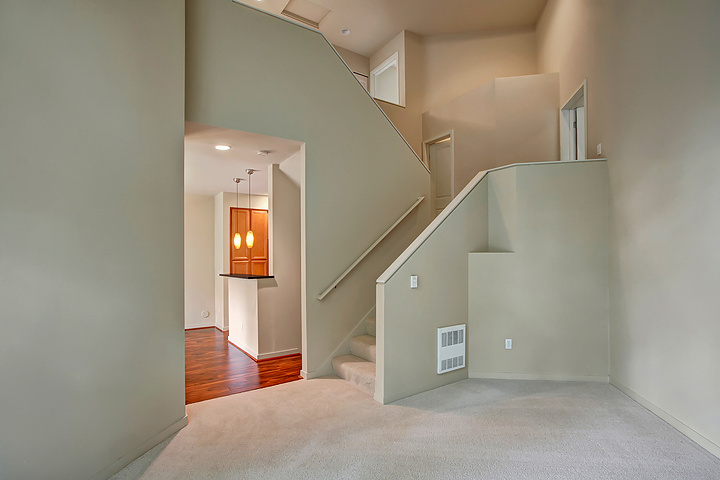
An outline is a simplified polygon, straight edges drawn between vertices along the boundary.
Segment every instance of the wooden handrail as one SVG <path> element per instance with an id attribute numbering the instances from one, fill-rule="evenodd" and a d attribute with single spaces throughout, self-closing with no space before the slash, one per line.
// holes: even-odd
<path id="1" fill-rule="evenodd" d="M 323 300 L 347 275 L 372 251 L 379 243 L 421 203 L 425 198 L 424 196 L 420 196 L 410 208 L 404 213 L 369 247 L 325 290 L 317 296 L 317 300 Z"/>

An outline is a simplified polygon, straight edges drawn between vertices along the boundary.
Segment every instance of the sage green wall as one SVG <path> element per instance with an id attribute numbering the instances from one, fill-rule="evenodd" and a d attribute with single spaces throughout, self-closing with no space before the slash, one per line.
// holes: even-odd
<path id="1" fill-rule="evenodd" d="M 605 161 L 526 165 L 490 172 L 488 176 L 490 252 L 469 253 L 468 275 L 468 363 L 471 377 L 608 381 L 608 194 L 607 171 Z M 513 339 L 513 349 L 505 350 L 505 339 Z"/>
<path id="2" fill-rule="evenodd" d="M 414 253 L 384 284 L 377 283 L 377 352 L 375 398 L 378 402 L 387 403 L 467 378 L 467 368 L 437 375 L 437 328 L 468 322 L 468 267 L 467 252 L 487 249 L 488 234 L 487 225 L 487 182 L 480 182 L 471 192 Z M 418 275 L 418 289 L 410 289 L 410 275 Z"/>
<path id="3" fill-rule="evenodd" d="M 315 299 L 421 195 L 427 195 L 430 175 L 325 40 L 317 33 L 227 0 L 187 0 L 187 57 L 186 121 L 306 142 L 303 194 L 304 252 L 304 289 L 306 342 L 303 369 L 309 377 L 330 373 L 328 357 L 374 303 L 374 281 L 379 275 L 428 222 L 430 209 L 425 205 L 411 215 L 322 302 Z"/>
<path id="4" fill-rule="evenodd" d="M 601 142 L 608 164 L 611 197 L 610 262 L 610 380 L 720 456 L 720 348 L 720 298 L 716 293 L 720 278 L 720 217 L 713 212 L 720 203 L 720 147 L 717 140 L 717 127 L 720 123 L 720 98 L 717 79 L 720 75 L 720 3 L 714 0 L 675 1 L 671 0 L 550 0 L 538 26 L 539 60 L 541 72 L 560 72 L 560 98 L 563 103 L 586 77 L 588 82 L 588 146 L 591 154 Z"/>
<path id="5" fill-rule="evenodd" d="M 180 0 L 101 2 L 90 0 L 43 1 L 11 0 L 0 2 L 0 244 L 0 366 L 0 479 L 105 479 L 185 424 L 183 305 L 183 133 L 184 3 Z"/>

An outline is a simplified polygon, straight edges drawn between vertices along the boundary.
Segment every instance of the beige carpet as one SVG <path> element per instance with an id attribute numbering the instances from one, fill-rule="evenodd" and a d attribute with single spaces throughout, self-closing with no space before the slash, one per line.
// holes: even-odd
<path id="1" fill-rule="evenodd" d="M 188 426 L 113 477 L 117 479 L 445 479 L 720 479 L 720 460 L 608 384 L 485 380 L 467 380 L 383 407 L 341 379 L 327 378 L 286 384 L 190 405 Z"/>

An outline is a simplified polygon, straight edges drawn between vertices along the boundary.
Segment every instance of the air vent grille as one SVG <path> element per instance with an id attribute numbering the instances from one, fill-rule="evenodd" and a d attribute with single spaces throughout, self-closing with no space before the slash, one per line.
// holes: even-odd
<path id="1" fill-rule="evenodd" d="M 465 367 L 465 354 L 466 324 L 438 328 L 438 360 L 437 373 L 440 374 L 455 370 L 460 369 Z"/>

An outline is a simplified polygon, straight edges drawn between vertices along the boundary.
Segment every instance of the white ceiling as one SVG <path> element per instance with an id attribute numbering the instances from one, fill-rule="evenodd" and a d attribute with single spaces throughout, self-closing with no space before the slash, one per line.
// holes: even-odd
<path id="1" fill-rule="evenodd" d="M 235 192 L 234 177 L 247 178 L 246 169 L 251 168 L 260 170 L 252 176 L 252 194 L 268 194 L 267 168 L 271 164 L 280 163 L 299 151 L 302 142 L 300 142 L 186 122 L 185 127 L 185 162 L 184 167 L 185 193 L 213 195 L 223 191 Z M 216 150 L 214 145 L 228 145 L 233 147 L 227 151 Z M 240 182 L 240 193 L 247 193 L 247 182 Z M 258 150 L 267 150 L 271 152 L 266 156 L 257 156 Z"/>
<path id="2" fill-rule="evenodd" d="M 535 26 L 548 0 L 310 0 L 332 11 L 320 24 L 320 29 L 333 44 L 364 55 L 369 56 L 404 29 L 423 36 L 513 28 L 531 27 Z M 279 15 L 290 0 L 244 0 L 242 3 Z M 344 27 L 351 30 L 351 35 L 343 36 L 340 32 Z"/>

